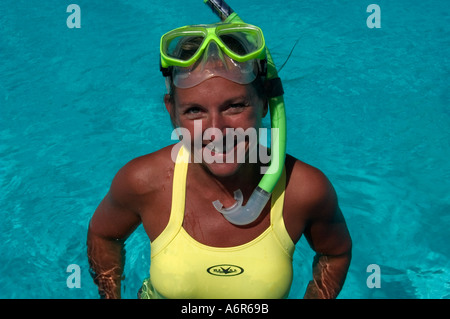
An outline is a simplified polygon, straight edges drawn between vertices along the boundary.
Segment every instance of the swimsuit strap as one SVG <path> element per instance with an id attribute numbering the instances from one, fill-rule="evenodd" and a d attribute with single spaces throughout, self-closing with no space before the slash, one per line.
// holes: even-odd
<path id="1" fill-rule="evenodd" d="M 181 227 L 183 222 L 185 209 L 186 180 L 189 160 L 190 160 L 190 155 L 188 149 L 187 151 L 183 145 L 179 150 L 175 164 L 173 180 L 172 191 L 171 216 L 170 216 L 169 225 L 173 224 L 172 225 L 177 228 Z"/>
<path id="2" fill-rule="evenodd" d="M 273 191 L 271 198 L 271 209 L 270 214 L 271 226 L 274 231 L 279 242 L 283 249 L 291 256 L 294 252 L 295 246 L 293 242 L 286 229 L 283 216 L 283 211 L 285 194 L 286 180 L 286 171 L 284 166 L 283 169 L 282 174 Z"/>
<path id="3" fill-rule="evenodd" d="M 175 163 L 172 187 L 172 197 L 170 217 L 167 225 L 163 231 L 151 244 L 151 256 L 153 257 L 166 247 L 180 230 L 181 229 L 184 216 L 185 206 L 186 179 L 190 153 L 183 147 L 181 147 L 178 153 L 177 158 Z"/>

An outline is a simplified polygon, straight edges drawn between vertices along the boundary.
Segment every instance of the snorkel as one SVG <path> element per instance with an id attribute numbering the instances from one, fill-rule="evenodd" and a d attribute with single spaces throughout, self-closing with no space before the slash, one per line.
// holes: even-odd
<path id="1" fill-rule="evenodd" d="M 234 191 L 234 198 L 236 201 L 232 206 L 225 208 L 219 200 L 213 202 L 214 207 L 231 223 L 237 225 L 246 225 L 251 223 L 257 219 L 268 202 L 275 187 L 282 173 L 284 166 L 286 151 L 286 119 L 282 85 L 272 58 L 268 49 L 266 47 L 267 67 L 266 83 L 268 83 L 266 92 L 269 99 L 269 106 L 271 121 L 272 132 L 271 145 L 271 162 L 269 167 L 256 188 L 245 205 L 243 205 L 243 195 L 240 189 Z M 205 3 L 212 8 L 222 21 L 232 23 L 243 23 L 242 19 L 222 0 L 204 0 Z"/>

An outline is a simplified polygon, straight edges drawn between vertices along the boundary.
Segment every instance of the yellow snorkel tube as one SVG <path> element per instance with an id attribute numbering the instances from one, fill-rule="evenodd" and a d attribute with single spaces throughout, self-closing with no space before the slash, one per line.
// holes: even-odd
<path id="1" fill-rule="evenodd" d="M 234 191 L 234 197 L 236 201 L 231 207 L 226 208 L 217 200 L 213 202 L 214 207 L 230 222 L 237 225 L 246 225 L 251 223 L 257 219 L 266 205 L 271 196 L 271 194 L 281 175 L 284 167 L 286 151 L 286 123 L 285 108 L 282 85 L 272 58 L 268 49 L 266 47 L 267 67 L 266 83 L 268 83 L 267 90 L 267 95 L 269 99 L 269 107 L 270 111 L 272 132 L 271 144 L 271 164 L 244 207 L 243 202 L 243 196 L 240 190 Z M 205 3 L 212 8 L 222 21 L 232 23 L 243 23 L 242 19 L 222 0 L 204 0 Z"/>

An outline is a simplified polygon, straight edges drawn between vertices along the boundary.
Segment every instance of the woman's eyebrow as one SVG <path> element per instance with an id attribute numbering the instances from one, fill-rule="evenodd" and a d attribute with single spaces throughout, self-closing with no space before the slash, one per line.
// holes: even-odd
<path id="1" fill-rule="evenodd" d="M 221 106 L 227 106 L 231 104 L 246 102 L 250 101 L 249 100 L 249 98 L 247 96 L 243 95 L 242 96 L 238 96 L 230 98 L 226 100 L 222 103 L 221 102 Z"/>
<path id="2" fill-rule="evenodd" d="M 231 97 L 223 101 L 219 104 L 219 107 L 222 107 L 237 103 L 248 102 L 249 100 L 250 99 L 246 96 L 245 95 L 241 95 L 237 96 Z M 188 101 L 180 103 L 178 105 L 180 109 L 185 109 L 193 107 L 205 108 L 205 106 L 199 103 L 194 101 L 190 102 L 191 101 Z"/>
<path id="3" fill-rule="evenodd" d="M 187 102 L 179 104 L 178 103 L 178 107 L 181 109 L 186 109 L 194 107 L 203 108 L 205 107 L 200 104 L 195 102 Z"/>

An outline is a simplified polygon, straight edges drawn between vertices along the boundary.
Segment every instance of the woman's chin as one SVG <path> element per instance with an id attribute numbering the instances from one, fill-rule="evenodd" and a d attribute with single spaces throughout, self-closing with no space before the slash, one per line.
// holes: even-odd
<path id="1" fill-rule="evenodd" d="M 216 163 L 218 162 L 209 163 L 203 162 L 203 166 L 213 175 L 220 178 L 224 178 L 232 176 L 238 173 L 242 163 Z"/>

